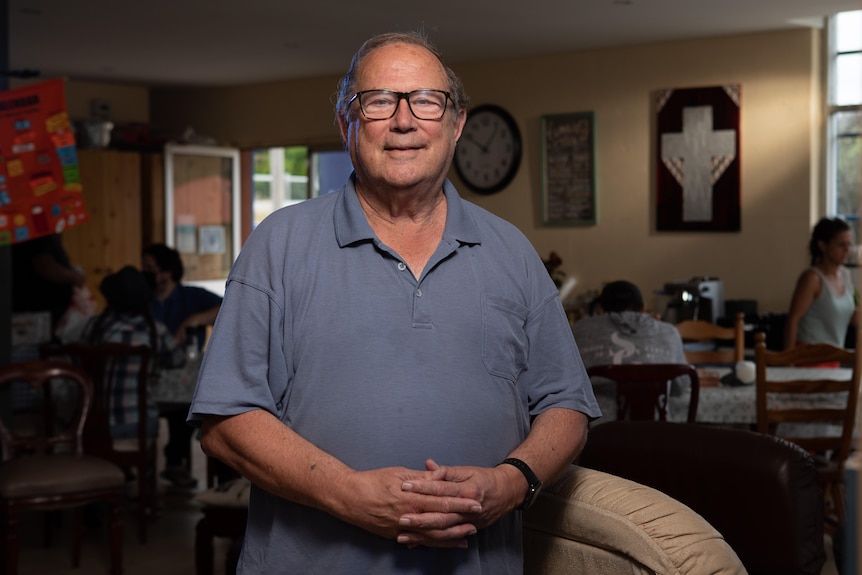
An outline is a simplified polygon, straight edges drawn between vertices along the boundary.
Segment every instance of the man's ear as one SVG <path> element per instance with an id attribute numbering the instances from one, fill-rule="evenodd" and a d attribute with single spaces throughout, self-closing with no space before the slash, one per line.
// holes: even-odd
<path id="1" fill-rule="evenodd" d="M 346 149 L 348 142 L 348 127 L 349 125 L 346 117 L 342 115 L 339 115 L 337 121 L 342 141 L 342 143 Z"/>
<path id="2" fill-rule="evenodd" d="M 464 126 L 466 122 L 466 110 L 463 109 L 458 112 L 456 123 L 455 134 L 455 139 L 456 143 L 460 139 Z"/>

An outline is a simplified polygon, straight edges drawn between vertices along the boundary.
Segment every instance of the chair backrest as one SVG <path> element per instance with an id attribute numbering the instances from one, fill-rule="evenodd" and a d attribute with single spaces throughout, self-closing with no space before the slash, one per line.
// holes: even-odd
<path id="1" fill-rule="evenodd" d="M 597 365 L 589 367 L 586 371 L 590 377 L 603 377 L 614 381 L 617 385 L 617 420 L 658 420 L 665 421 L 667 416 L 667 404 L 671 381 L 683 376 L 688 376 L 691 390 L 687 421 L 694 422 L 696 418 L 699 395 L 699 377 L 695 367 L 687 364 L 678 364 L 661 363 L 657 364 L 631 364 Z"/>
<path id="2" fill-rule="evenodd" d="M 745 339 L 744 326 L 744 313 L 736 313 L 733 327 L 725 327 L 702 320 L 686 320 L 675 325 L 684 343 L 717 343 L 722 340 L 726 341 L 733 340 L 733 349 L 689 350 L 685 351 L 687 362 L 694 364 L 710 364 L 735 363 L 744 360 Z"/>
<path id="3" fill-rule="evenodd" d="M 39 409 L 28 412 L 34 418 L 23 432 L 15 423 L 17 413 L 13 412 L 11 421 L 4 421 L 0 417 L 0 441 L 2 445 L 2 461 L 7 461 L 22 453 L 34 453 L 47 454 L 57 452 L 82 454 L 82 435 L 91 400 L 92 385 L 88 374 L 76 366 L 56 361 L 37 360 L 0 366 L 0 388 L 16 384 L 25 385 Z M 70 409 L 58 409 L 60 403 Z M 65 385 L 61 389 L 54 384 Z"/>
<path id="4" fill-rule="evenodd" d="M 783 351 L 768 351 L 765 344 L 766 336 L 762 331 L 755 335 L 756 391 L 757 432 L 774 435 L 776 426 L 781 423 L 810 424 L 814 434 L 810 437 L 784 437 L 809 451 L 819 453 L 831 451 L 831 459 L 843 464 L 849 455 L 852 444 L 859 393 L 860 377 L 859 354 L 852 350 L 837 347 L 830 344 L 802 344 Z M 770 378 L 767 367 L 815 366 L 821 364 L 835 362 L 852 367 L 851 378 L 838 380 L 829 378 L 822 372 L 815 371 L 808 375 L 804 371 L 790 380 Z M 811 407 L 805 407 L 801 401 L 781 402 L 781 396 L 792 399 L 816 394 L 831 394 L 837 400 L 826 405 L 813 401 Z M 841 434 L 836 436 L 823 435 L 824 425 L 838 422 L 841 426 Z"/>
<path id="5" fill-rule="evenodd" d="M 148 443 L 147 424 L 147 402 L 150 367 L 150 347 L 108 342 L 89 344 L 76 342 L 57 346 L 46 347 L 42 351 L 43 357 L 64 359 L 81 368 L 90 375 L 93 385 L 91 412 L 84 429 L 84 450 L 91 453 L 100 453 L 112 450 L 111 423 L 111 410 L 118 394 L 116 387 L 122 378 L 135 377 L 137 385 L 137 442 L 139 451 L 146 451 Z"/>

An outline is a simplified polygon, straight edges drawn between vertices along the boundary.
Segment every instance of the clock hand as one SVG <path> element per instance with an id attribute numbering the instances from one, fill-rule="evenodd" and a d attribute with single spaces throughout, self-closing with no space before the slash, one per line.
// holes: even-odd
<path id="1" fill-rule="evenodd" d="M 484 154 L 487 154 L 489 151 L 488 147 L 489 146 L 483 145 L 477 141 L 469 134 L 465 134 L 464 139 L 468 140 L 481 149 Z"/>
<path id="2" fill-rule="evenodd" d="M 487 153 L 491 143 L 496 135 L 498 130 L 498 126 L 495 123 L 494 128 L 494 129 L 491 135 L 488 139 L 483 148 L 486 154 Z"/>

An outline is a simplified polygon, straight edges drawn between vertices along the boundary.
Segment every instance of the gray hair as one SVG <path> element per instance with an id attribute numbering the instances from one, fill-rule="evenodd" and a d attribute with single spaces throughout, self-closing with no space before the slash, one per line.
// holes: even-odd
<path id="1" fill-rule="evenodd" d="M 452 70 L 445 64 L 439 51 L 422 32 L 393 32 L 376 35 L 365 41 L 353 57 L 349 69 L 345 75 L 339 82 L 335 109 L 336 119 L 347 118 L 349 113 L 348 104 L 356 92 L 357 74 L 360 66 L 366 57 L 376 49 L 393 44 L 406 44 L 418 46 L 427 50 L 436 57 L 445 71 L 447 77 L 448 89 L 456 113 L 452 114 L 453 122 L 458 116 L 458 112 L 466 109 L 469 100 L 462 82 Z"/>

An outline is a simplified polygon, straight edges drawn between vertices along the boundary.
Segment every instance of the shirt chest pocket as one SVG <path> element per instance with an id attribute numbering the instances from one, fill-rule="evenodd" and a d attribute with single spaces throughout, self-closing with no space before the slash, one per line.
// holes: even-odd
<path id="1" fill-rule="evenodd" d="M 527 308 L 516 302 L 497 295 L 486 295 L 483 299 L 482 353 L 484 365 L 490 374 L 514 382 L 526 367 L 528 352 L 528 341 L 526 333 Z"/>

